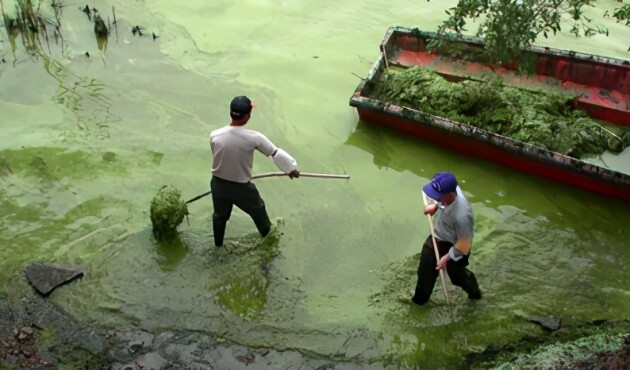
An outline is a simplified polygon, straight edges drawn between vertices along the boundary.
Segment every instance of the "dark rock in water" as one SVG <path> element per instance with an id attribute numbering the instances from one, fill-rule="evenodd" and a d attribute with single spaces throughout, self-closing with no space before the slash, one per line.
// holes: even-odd
<path id="1" fill-rule="evenodd" d="M 102 19 L 99 15 L 96 15 L 95 18 L 94 31 L 97 37 L 103 38 L 107 38 L 109 34 L 107 27 Z"/>
<path id="2" fill-rule="evenodd" d="M 55 288 L 83 275 L 84 274 L 82 268 L 78 266 L 70 266 L 55 264 L 43 264 L 39 263 L 27 266 L 24 270 L 26 278 L 29 282 L 38 292 L 44 296 L 48 296 Z"/>
<path id="3" fill-rule="evenodd" d="M 528 319 L 526 319 L 530 322 L 539 324 L 543 329 L 550 331 L 555 331 L 560 329 L 562 320 L 553 317 L 543 316 L 535 316 Z"/>

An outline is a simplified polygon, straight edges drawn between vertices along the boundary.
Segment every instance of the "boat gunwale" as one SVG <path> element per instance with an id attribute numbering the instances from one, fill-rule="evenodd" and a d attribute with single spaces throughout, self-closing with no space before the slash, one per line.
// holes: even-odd
<path id="1" fill-rule="evenodd" d="M 609 64 L 630 70 L 630 60 L 613 57 L 609 57 L 570 50 L 559 49 L 545 46 L 530 45 L 522 48 L 522 50 L 545 56 L 551 56 L 572 59 L 578 59 L 585 62 L 604 64 Z M 437 32 L 422 31 L 416 28 L 412 29 L 407 27 L 395 26 L 388 29 L 383 40 L 380 45 L 381 50 L 390 46 L 393 41 L 392 36 L 396 33 L 405 34 L 414 37 L 421 35 L 426 38 L 437 38 Z M 478 46 L 483 48 L 484 44 L 481 38 L 463 35 L 448 40 L 454 42 L 461 42 Z"/>

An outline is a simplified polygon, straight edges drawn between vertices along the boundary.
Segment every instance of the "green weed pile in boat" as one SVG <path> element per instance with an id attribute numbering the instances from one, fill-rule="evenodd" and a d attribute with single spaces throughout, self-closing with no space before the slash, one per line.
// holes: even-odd
<path id="1" fill-rule="evenodd" d="M 164 185 L 159 190 L 155 197 L 151 200 L 150 216 L 153 227 L 153 232 L 157 240 L 171 239 L 177 234 L 176 229 L 185 216 L 189 214 L 186 204 L 181 198 L 181 193 L 176 187 L 169 185 Z"/>
<path id="2" fill-rule="evenodd" d="M 571 108 L 571 99 L 558 93 L 529 91 L 504 85 L 501 80 L 449 82 L 437 73 L 417 67 L 402 70 L 389 69 L 370 94 L 372 98 L 403 106 L 471 125 L 505 136 L 577 158 L 593 155 L 598 155 L 606 151 L 618 153 L 630 144 L 630 128 L 620 127 L 604 127 L 584 112 Z"/>

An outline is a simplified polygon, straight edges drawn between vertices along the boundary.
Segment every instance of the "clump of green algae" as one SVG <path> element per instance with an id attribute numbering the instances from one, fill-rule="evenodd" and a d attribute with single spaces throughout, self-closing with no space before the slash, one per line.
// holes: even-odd
<path id="1" fill-rule="evenodd" d="M 150 216 L 153 227 L 154 236 L 159 240 L 165 240 L 174 238 L 177 233 L 176 229 L 183 220 L 189 213 L 185 201 L 182 200 L 180 191 L 175 187 L 171 185 L 163 185 L 151 202 L 150 212 Z"/>
<path id="2" fill-rule="evenodd" d="M 561 94 L 541 91 L 536 92 L 505 86 L 500 78 L 485 81 L 467 80 L 455 83 L 447 80 L 435 72 L 418 67 L 404 69 L 388 69 L 369 96 L 389 103 L 412 108 L 431 114 L 471 125 L 502 135 L 556 152 L 579 158 L 590 155 L 599 155 L 606 151 L 618 153 L 630 144 L 630 129 L 623 127 L 606 128 L 591 118 L 584 112 L 571 107 L 572 100 Z"/>

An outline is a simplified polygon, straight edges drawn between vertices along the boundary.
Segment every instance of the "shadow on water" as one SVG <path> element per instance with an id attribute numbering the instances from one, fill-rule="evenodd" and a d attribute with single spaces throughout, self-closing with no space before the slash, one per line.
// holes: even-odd
<path id="1" fill-rule="evenodd" d="M 177 267 L 188 254 L 188 249 L 179 237 L 172 238 L 174 239 L 156 241 L 156 249 L 158 257 L 157 262 L 161 269 L 166 272 L 171 272 L 177 269 Z"/>

